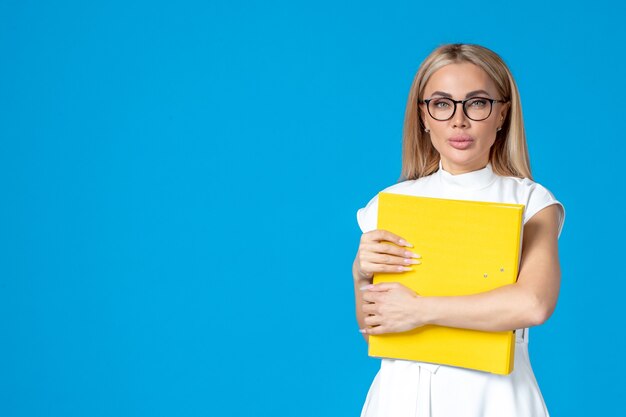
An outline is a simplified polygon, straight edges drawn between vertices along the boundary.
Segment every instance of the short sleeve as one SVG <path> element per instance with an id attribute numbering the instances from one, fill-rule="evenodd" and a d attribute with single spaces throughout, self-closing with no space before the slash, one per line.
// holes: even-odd
<path id="1" fill-rule="evenodd" d="M 565 216 L 565 209 L 562 203 L 558 201 L 548 189 L 537 183 L 535 183 L 531 189 L 531 190 L 525 210 L 524 217 L 524 224 L 538 212 L 548 206 L 555 204 L 559 205 L 560 210 L 558 237 L 560 236 L 564 224 Z"/>
<path id="2" fill-rule="evenodd" d="M 378 194 L 369 201 L 365 207 L 358 209 L 356 215 L 358 224 L 362 232 L 365 233 L 377 229 L 378 198 Z"/>

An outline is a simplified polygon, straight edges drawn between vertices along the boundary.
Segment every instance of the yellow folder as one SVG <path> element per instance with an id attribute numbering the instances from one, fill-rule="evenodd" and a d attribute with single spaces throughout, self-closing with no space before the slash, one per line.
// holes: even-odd
<path id="1" fill-rule="evenodd" d="M 522 235 L 524 205 L 421 197 L 379 192 L 378 228 L 388 230 L 406 239 L 415 246 L 411 249 L 422 256 L 421 265 L 413 265 L 413 271 L 398 273 L 379 273 L 374 275 L 373 283 L 390 282 L 399 282 L 423 296 L 447 296 L 475 294 L 516 282 L 518 273 Z M 515 340 L 514 331 L 490 332 L 430 325 L 404 332 L 369 336 L 369 356 L 420 361 L 455 366 L 505 375 L 513 371 Z"/>

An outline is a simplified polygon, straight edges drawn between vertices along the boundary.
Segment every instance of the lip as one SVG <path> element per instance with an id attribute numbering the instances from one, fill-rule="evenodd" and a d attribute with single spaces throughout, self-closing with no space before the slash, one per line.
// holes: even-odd
<path id="1" fill-rule="evenodd" d="M 471 137 L 472 136 L 467 135 L 456 135 L 449 138 L 449 141 L 454 142 L 466 142 L 475 140 Z"/>
<path id="2" fill-rule="evenodd" d="M 450 137 L 448 141 L 453 148 L 461 150 L 464 150 L 470 147 L 474 141 L 474 140 L 471 136 L 465 135 L 455 135 L 457 136 Z"/>

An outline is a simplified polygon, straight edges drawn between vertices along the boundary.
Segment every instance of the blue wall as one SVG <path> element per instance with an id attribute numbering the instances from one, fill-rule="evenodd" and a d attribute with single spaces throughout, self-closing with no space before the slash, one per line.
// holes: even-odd
<path id="1" fill-rule="evenodd" d="M 560 244 L 563 279 L 558 309 L 546 324 L 531 331 L 531 360 L 550 411 L 555 416 L 602 415 L 603 411 L 623 409 L 617 382 L 626 370 L 620 356 L 626 347 L 617 319 L 623 317 L 622 218 L 625 88 L 623 80 L 624 8 L 620 2 L 568 3 L 420 2 L 221 2 L 181 1 L 38 2 L 1 0 L 0 11 L 0 416 L 205 416 L 210 415 L 357 416 L 380 361 L 370 358 L 355 322 L 351 266 L 360 235 L 354 213 L 376 193 L 399 178 L 401 127 L 408 88 L 419 63 L 435 46 L 450 42 L 480 43 L 497 51 L 511 66 L 522 95 L 533 173 L 566 207 L 567 216 Z"/>

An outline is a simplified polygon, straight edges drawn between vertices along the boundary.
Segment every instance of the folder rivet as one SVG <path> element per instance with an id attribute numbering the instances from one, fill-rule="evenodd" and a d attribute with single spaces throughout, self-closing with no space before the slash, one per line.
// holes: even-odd
<path id="1" fill-rule="evenodd" d="M 500 268 L 500 272 L 504 272 L 504 268 Z"/>
<path id="2" fill-rule="evenodd" d="M 488 274 L 485 273 L 484 276 L 486 279 L 488 276 Z"/>

